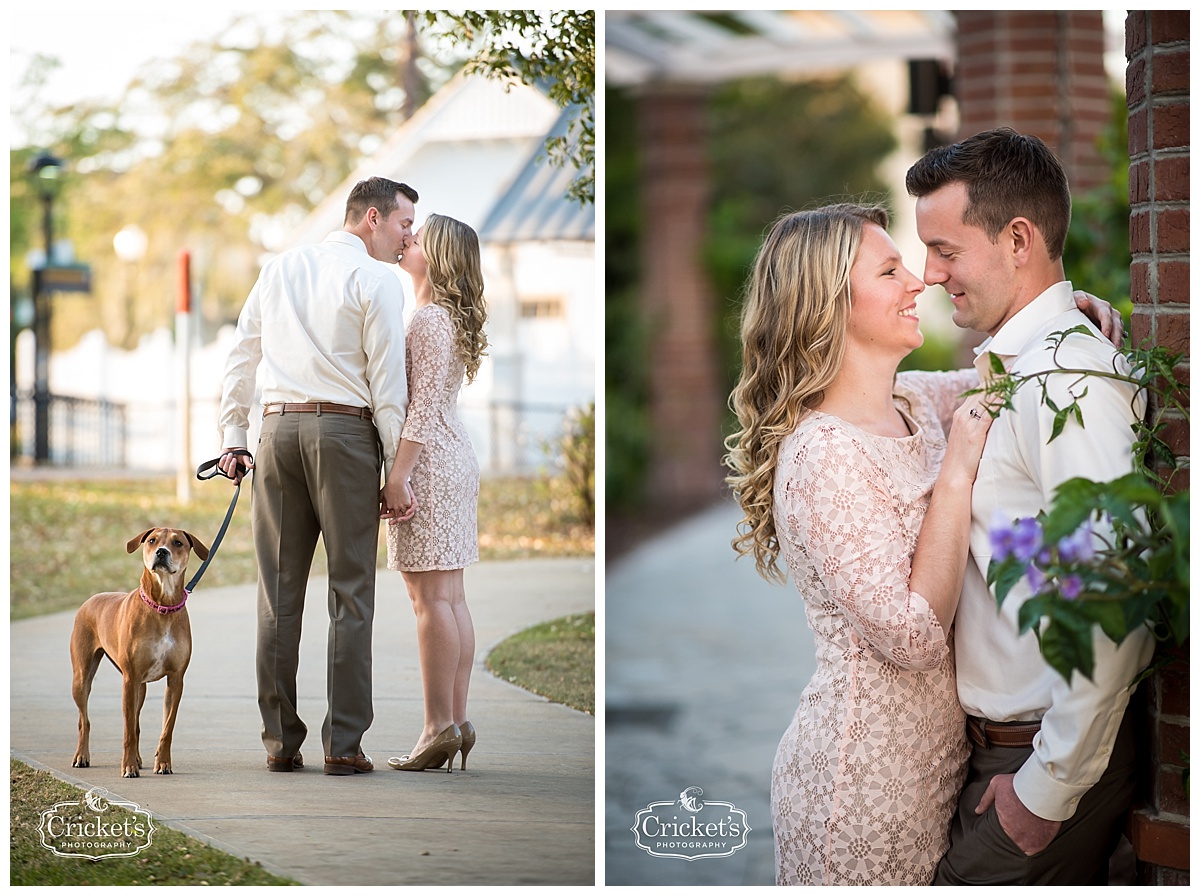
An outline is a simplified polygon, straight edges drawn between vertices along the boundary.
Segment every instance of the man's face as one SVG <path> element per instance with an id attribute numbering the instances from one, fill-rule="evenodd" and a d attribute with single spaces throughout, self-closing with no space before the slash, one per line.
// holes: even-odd
<path id="1" fill-rule="evenodd" d="M 1003 232 L 994 244 L 981 228 L 963 223 L 963 214 L 967 205 L 967 187 L 956 181 L 916 200 L 916 218 L 918 235 L 927 248 L 923 280 L 929 286 L 940 285 L 949 293 L 955 309 L 952 316 L 957 326 L 994 335 L 1015 311 L 1012 307 L 1016 296 L 1013 280 L 1014 270 L 1010 243 Z"/>
<path id="2" fill-rule="evenodd" d="M 378 260 L 391 264 L 395 264 L 408 245 L 412 235 L 412 228 L 415 217 L 415 208 L 411 200 L 401 194 L 397 194 L 397 208 L 385 218 L 381 218 L 373 230 L 371 244 L 368 248 L 369 253 Z"/>

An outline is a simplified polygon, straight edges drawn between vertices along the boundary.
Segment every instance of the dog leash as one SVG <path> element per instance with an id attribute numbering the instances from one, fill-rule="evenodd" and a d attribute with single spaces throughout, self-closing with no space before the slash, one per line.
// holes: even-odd
<path id="1" fill-rule="evenodd" d="M 223 522 L 209 550 L 208 558 L 204 561 L 185 589 L 190 594 L 194 589 L 214 557 L 231 521 L 240 493 L 241 481 L 236 481 L 235 490 Z M 216 458 L 202 464 L 197 470 L 197 480 L 206 481 L 219 475 L 232 480 L 233 477 L 223 471 L 218 465 L 221 458 Z M 253 461 L 252 453 L 244 449 L 234 449 L 225 453 L 248 457 Z M 237 466 L 244 476 L 250 472 L 251 468 L 239 461 Z"/>

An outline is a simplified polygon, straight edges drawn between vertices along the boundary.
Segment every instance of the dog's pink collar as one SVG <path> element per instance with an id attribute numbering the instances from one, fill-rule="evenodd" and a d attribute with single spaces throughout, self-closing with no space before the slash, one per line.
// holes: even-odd
<path id="1" fill-rule="evenodd" d="M 184 598 L 176 605 L 170 606 L 160 605 L 147 596 L 143 588 L 139 587 L 139 592 L 142 600 L 150 607 L 160 614 L 169 614 L 184 609 L 189 593 L 185 588 L 184 593 Z"/>

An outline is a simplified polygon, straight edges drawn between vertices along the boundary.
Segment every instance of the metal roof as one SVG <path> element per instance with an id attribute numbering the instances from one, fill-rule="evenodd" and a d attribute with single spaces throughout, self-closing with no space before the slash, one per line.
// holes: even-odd
<path id="1" fill-rule="evenodd" d="M 955 25 L 952 12 L 935 10 L 832 11 L 784 10 L 776 11 L 607 11 L 605 22 L 605 76 L 608 83 L 621 87 L 647 83 L 682 84 L 712 83 L 740 77 L 787 74 L 848 67 L 886 57 L 953 60 Z"/>
<path id="2" fill-rule="evenodd" d="M 481 241 L 488 243 L 508 243 L 528 241 L 595 241 L 595 209 L 592 203 L 583 204 L 567 197 L 566 190 L 577 172 L 574 167 L 553 165 L 546 156 L 543 142 L 536 148 L 510 187 L 492 209 L 479 233 Z M 560 115 L 547 137 L 566 136 L 572 116 L 572 108 L 568 107 Z"/>

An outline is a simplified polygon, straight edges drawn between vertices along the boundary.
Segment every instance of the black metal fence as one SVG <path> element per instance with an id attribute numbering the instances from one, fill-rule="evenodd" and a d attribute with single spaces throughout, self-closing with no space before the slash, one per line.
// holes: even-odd
<path id="1" fill-rule="evenodd" d="M 49 418 L 48 463 L 61 466 L 98 467 L 126 467 L 127 418 L 126 405 L 105 400 L 88 399 L 56 395 L 49 395 Z M 36 408 L 33 393 L 23 392 L 11 397 L 10 422 L 11 456 L 35 458 L 35 422 Z"/>

